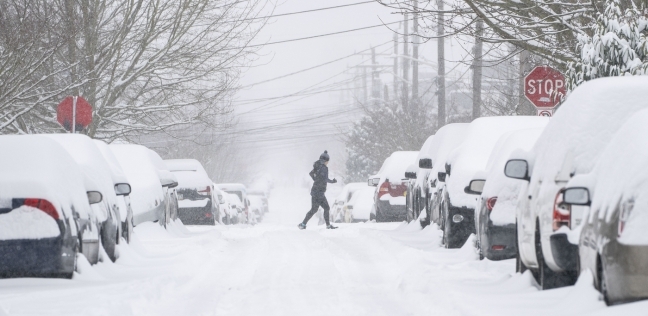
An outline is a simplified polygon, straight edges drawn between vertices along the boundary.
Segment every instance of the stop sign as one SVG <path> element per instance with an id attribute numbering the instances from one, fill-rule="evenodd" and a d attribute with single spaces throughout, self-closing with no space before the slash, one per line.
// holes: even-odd
<path id="1" fill-rule="evenodd" d="M 565 79 L 561 72 L 547 66 L 537 66 L 524 79 L 525 94 L 526 98 L 538 108 L 552 108 L 559 104 L 565 95 L 566 94 Z"/>
<path id="2" fill-rule="evenodd" d="M 68 96 L 57 106 L 57 121 L 67 130 L 72 130 L 72 122 L 75 121 L 75 130 L 81 130 L 87 127 L 92 121 L 92 106 L 82 97 L 76 97 L 76 113 L 74 113 L 74 97 Z"/>

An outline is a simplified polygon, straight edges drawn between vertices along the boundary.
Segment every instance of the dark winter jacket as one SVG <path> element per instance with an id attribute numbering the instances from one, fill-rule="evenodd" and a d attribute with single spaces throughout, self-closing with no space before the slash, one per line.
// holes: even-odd
<path id="1" fill-rule="evenodd" d="M 313 170 L 309 174 L 314 181 L 311 191 L 311 196 L 316 196 L 323 195 L 325 192 L 327 187 L 327 183 L 336 183 L 337 181 L 332 180 L 328 179 L 328 167 L 325 165 L 323 160 L 317 160 L 313 166 Z"/>

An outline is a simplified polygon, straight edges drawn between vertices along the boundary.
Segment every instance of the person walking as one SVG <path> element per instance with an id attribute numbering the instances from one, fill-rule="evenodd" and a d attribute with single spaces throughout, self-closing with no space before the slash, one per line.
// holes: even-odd
<path id="1" fill-rule="evenodd" d="M 319 160 L 314 163 L 313 169 L 309 174 L 314 181 L 311 191 L 311 198 L 312 206 L 310 210 L 306 215 L 302 223 L 298 225 L 299 229 L 306 229 L 306 224 L 318 210 L 320 206 L 324 209 L 324 217 L 327 229 L 334 229 L 338 228 L 330 224 L 329 217 L 329 212 L 330 208 L 326 199 L 325 194 L 328 183 L 337 183 L 337 179 L 328 180 L 328 169 L 327 165 L 330 158 L 326 150 L 320 155 Z"/>

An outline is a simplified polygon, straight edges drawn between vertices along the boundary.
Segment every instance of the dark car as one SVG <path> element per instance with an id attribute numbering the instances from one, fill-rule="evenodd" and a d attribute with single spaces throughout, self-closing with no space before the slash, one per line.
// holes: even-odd
<path id="1" fill-rule="evenodd" d="M 184 224 L 189 224 L 193 225 L 200 224 L 214 225 L 219 221 L 216 202 L 214 198 L 214 193 L 213 182 L 208 176 L 201 163 L 194 159 L 171 159 L 165 161 L 166 167 L 176 176 L 178 183 L 176 189 L 178 200 L 178 216 Z"/>
<path id="2" fill-rule="evenodd" d="M 522 183 L 516 180 L 507 178 L 504 172 L 504 167 L 512 152 L 520 150 L 530 150 L 544 129 L 541 127 L 510 132 L 500 137 L 489 159 L 486 170 L 486 182 L 475 213 L 475 226 L 476 232 L 475 245 L 481 259 L 485 257 L 491 260 L 515 259 L 517 252 L 517 242 L 515 236 L 515 217 L 518 198 Z"/>
<path id="3" fill-rule="evenodd" d="M 87 248 L 93 253 L 99 250 L 90 248 L 99 246 L 98 224 L 90 210 L 90 202 L 97 203 L 101 201 L 101 195 L 97 192 L 86 192 L 83 172 L 65 150 L 53 140 L 41 136 L 24 135 L 20 136 L 0 136 L 0 147 L 12 155 L 0 155 L 0 277 L 52 277 L 71 278 L 75 269 L 77 253 Z"/>
<path id="4" fill-rule="evenodd" d="M 406 169 L 415 162 L 418 152 L 414 151 L 400 151 L 392 153 L 384 162 L 379 172 L 375 175 L 369 178 L 368 184 L 377 188 L 374 200 L 375 207 L 370 217 L 378 222 L 397 221 L 403 221 L 407 220 L 406 198 L 407 188 L 407 179 L 404 179 Z"/>

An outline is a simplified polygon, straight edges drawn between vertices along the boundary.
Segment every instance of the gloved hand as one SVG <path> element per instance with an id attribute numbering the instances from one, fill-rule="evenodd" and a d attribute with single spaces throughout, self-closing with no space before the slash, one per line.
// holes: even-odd
<path id="1" fill-rule="evenodd" d="M 331 183 L 337 183 L 337 180 L 334 178 Z"/>

